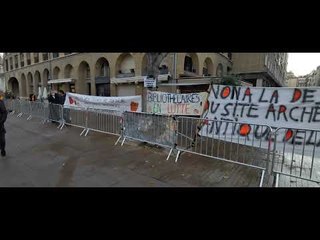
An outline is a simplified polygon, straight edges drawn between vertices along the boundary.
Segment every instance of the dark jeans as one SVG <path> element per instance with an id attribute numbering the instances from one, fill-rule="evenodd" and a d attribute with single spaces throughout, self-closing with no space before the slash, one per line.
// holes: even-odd
<path id="1" fill-rule="evenodd" d="M 5 150 L 5 133 L 6 132 L 2 131 L 0 133 L 0 148 L 1 152 L 3 150 Z"/>

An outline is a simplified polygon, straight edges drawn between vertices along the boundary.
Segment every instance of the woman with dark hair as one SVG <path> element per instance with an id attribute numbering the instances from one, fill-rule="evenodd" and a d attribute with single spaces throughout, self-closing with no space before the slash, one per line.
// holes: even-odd
<path id="1" fill-rule="evenodd" d="M 32 94 L 30 94 L 29 97 L 29 101 L 36 101 L 37 100 L 36 95 Z"/>

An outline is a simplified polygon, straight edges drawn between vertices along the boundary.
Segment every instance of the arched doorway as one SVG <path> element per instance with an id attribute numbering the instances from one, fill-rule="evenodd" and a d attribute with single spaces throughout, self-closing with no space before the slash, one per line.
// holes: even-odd
<path id="1" fill-rule="evenodd" d="M 135 62 L 133 56 L 129 53 L 122 53 L 118 58 L 116 62 L 116 77 L 119 78 L 123 78 L 134 77 L 135 75 Z M 117 86 L 116 90 L 117 92 L 117 96 L 130 96 L 135 95 L 135 93 L 136 89 L 134 84 L 122 84 Z"/>
<path id="2" fill-rule="evenodd" d="M 75 78 L 74 75 L 74 69 L 72 65 L 71 64 L 67 64 L 64 69 L 64 78 L 69 78 L 73 79 Z M 73 82 L 69 83 L 65 83 L 61 85 L 63 86 L 61 87 L 65 92 L 69 91 L 70 92 L 76 92 L 75 89 L 75 83 Z"/>
<path id="3" fill-rule="evenodd" d="M 32 94 L 36 94 L 34 93 L 33 78 L 31 73 L 30 71 L 27 75 L 27 95 L 30 96 Z"/>
<path id="4" fill-rule="evenodd" d="M 36 91 L 37 96 L 38 94 L 38 88 L 41 87 L 42 83 L 41 85 L 41 81 L 40 72 L 38 71 L 36 71 L 34 77 L 34 91 Z"/>
<path id="5" fill-rule="evenodd" d="M 65 67 L 64 72 L 64 77 L 67 78 L 73 78 L 74 73 L 73 69 L 74 70 L 72 65 L 71 64 L 67 64 Z"/>
<path id="6" fill-rule="evenodd" d="M 198 57 L 196 53 L 192 53 L 190 54 L 186 54 L 184 61 L 184 70 L 185 72 L 190 74 L 191 73 L 197 75 L 199 74 L 199 62 Z"/>
<path id="7" fill-rule="evenodd" d="M 76 82 L 76 92 L 83 94 L 86 94 L 91 95 L 91 73 L 89 64 L 85 61 L 82 61 L 79 66 L 78 71 L 78 79 Z"/>
<path id="8" fill-rule="evenodd" d="M 109 62 L 104 58 L 99 58 L 96 63 L 95 66 L 95 77 L 96 91 L 96 95 L 99 96 L 110 96 L 110 69 Z"/>
<path id="9" fill-rule="evenodd" d="M 213 76 L 213 63 L 211 59 L 210 58 L 206 58 L 203 65 L 203 76 Z"/>
<path id="10" fill-rule="evenodd" d="M 43 74 L 42 81 L 42 85 L 43 87 L 47 87 L 49 78 L 49 70 L 48 69 L 44 69 Z"/>
<path id="11" fill-rule="evenodd" d="M 118 78 L 125 77 L 134 77 L 135 75 L 135 64 L 134 59 L 132 55 L 128 53 L 124 53 L 119 56 L 116 63 L 116 75 Z"/>
<path id="12" fill-rule="evenodd" d="M 27 97 L 27 82 L 25 74 L 23 73 L 21 76 L 21 96 L 23 97 Z"/>
<path id="13" fill-rule="evenodd" d="M 19 84 L 18 80 L 14 77 L 11 77 L 8 82 L 8 87 L 10 92 L 11 91 L 14 95 L 15 96 L 19 96 Z"/>
<path id="14" fill-rule="evenodd" d="M 56 66 L 56 67 L 53 68 L 52 75 L 52 80 L 57 79 L 61 78 L 60 77 L 60 68 Z M 59 85 L 57 84 L 49 84 L 49 89 L 52 90 L 58 91 L 59 89 Z"/>
<path id="15" fill-rule="evenodd" d="M 222 77 L 223 75 L 223 67 L 221 63 L 219 64 L 218 65 L 216 71 L 216 76 L 218 77 Z"/>
<path id="16" fill-rule="evenodd" d="M 59 67 L 55 67 L 53 70 L 53 79 L 59 79 L 60 75 L 60 68 Z"/>

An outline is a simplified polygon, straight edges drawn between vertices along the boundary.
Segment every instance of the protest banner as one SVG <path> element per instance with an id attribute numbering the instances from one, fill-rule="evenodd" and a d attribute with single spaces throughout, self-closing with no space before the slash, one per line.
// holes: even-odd
<path id="1" fill-rule="evenodd" d="M 237 129 L 233 128 L 231 123 L 222 122 L 218 122 L 211 124 L 203 124 L 200 135 L 209 137 L 214 135 L 213 133 L 221 134 L 222 136 L 226 135 L 226 139 L 233 137 L 241 136 L 240 143 L 245 144 L 245 138 L 249 139 L 254 138 L 258 140 L 264 138 L 266 142 L 262 145 L 266 148 L 268 147 L 268 140 L 270 129 L 257 126 L 260 125 L 268 125 L 274 129 L 283 127 L 284 129 L 278 132 L 277 141 L 281 144 L 285 143 L 289 146 L 296 145 L 294 146 L 303 145 L 310 146 L 310 149 L 304 149 L 304 151 L 312 151 L 314 146 L 320 148 L 320 139 L 315 136 L 314 131 L 303 132 L 298 128 L 303 128 L 316 130 L 320 128 L 320 88 L 292 88 L 280 87 L 278 88 L 268 87 L 228 86 L 217 85 L 213 85 L 206 104 L 205 111 L 202 117 L 207 119 L 224 120 L 245 123 L 238 125 Z"/>
<path id="2" fill-rule="evenodd" d="M 120 112 L 128 111 L 137 112 L 141 112 L 141 95 L 137 96 L 115 97 L 105 97 L 93 96 L 78 94 L 67 92 L 66 95 L 66 99 L 64 105 L 65 108 L 92 108 L 96 109 L 113 111 Z"/>
<path id="3" fill-rule="evenodd" d="M 150 113 L 164 114 L 173 115 L 189 115 L 200 116 L 203 112 L 204 104 L 206 101 L 208 94 L 207 92 L 184 94 L 171 93 L 155 91 L 147 91 L 147 112 Z"/>

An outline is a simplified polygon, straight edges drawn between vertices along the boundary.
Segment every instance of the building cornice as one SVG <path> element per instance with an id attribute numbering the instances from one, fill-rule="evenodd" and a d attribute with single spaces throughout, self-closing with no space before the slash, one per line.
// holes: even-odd
<path id="1" fill-rule="evenodd" d="M 16 68 L 12 70 L 6 71 L 4 71 L 4 73 L 8 73 L 9 74 L 16 71 L 23 70 L 27 68 L 33 67 L 39 65 L 48 63 L 58 61 L 62 59 L 65 59 L 69 57 L 72 57 L 79 54 L 80 53 L 74 53 L 64 56 L 59 57 L 50 59 L 36 63 L 35 63 L 28 65 L 27 65 L 23 67 Z M 8 56 L 10 56 L 9 54 Z"/>

